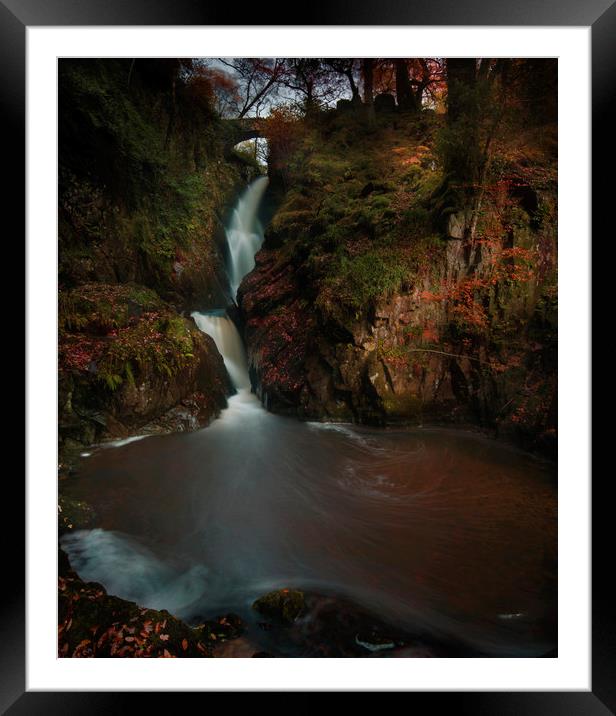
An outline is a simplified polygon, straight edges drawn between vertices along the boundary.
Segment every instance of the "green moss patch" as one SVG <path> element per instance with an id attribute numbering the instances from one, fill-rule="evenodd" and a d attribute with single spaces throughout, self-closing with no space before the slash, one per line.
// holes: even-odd
<path id="1" fill-rule="evenodd" d="M 164 377 L 171 377 L 195 358 L 194 338 L 197 329 L 186 320 L 173 312 L 152 290 L 134 285 L 88 284 L 60 295 L 60 370 L 74 370 L 93 375 L 112 392 L 126 381 L 134 385 L 136 373 L 152 371 Z"/>

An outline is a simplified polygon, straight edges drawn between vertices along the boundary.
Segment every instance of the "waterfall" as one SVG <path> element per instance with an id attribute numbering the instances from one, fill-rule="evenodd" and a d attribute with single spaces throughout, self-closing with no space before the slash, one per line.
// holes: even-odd
<path id="1" fill-rule="evenodd" d="M 251 183 L 239 198 L 233 210 L 229 225 L 225 230 L 229 252 L 228 274 L 233 298 L 237 297 L 237 291 L 244 276 L 254 268 L 255 262 L 254 256 L 263 243 L 263 229 L 257 217 L 258 209 L 269 180 L 265 177 L 260 177 Z M 244 345 L 235 324 L 226 314 L 226 308 L 202 312 L 193 312 L 191 315 L 199 329 L 213 338 L 219 352 L 222 356 L 234 387 L 242 394 L 249 393 L 251 388 Z"/>
<path id="2" fill-rule="evenodd" d="M 263 230 L 257 216 L 258 208 L 269 181 L 267 177 L 260 177 L 251 183 L 240 197 L 232 213 L 230 224 L 225 230 L 229 252 L 229 260 L 228 273 L 233 298 L 236 298 L 238 289 L 242 280 L 254 267 L 255 263 L 254 256 L 260 248 L 263 241 Z"/>
<path id="3" fill-rule="evenodd" d="M 213 338 L 217 348 L 222 357 L 234 387 L 238 390 L 250 390 L 251 386 L 247 368 L 247 361 L 243 342 L 233 321 L 225 313 L 223 309 L 206 313 L 192 312 L 192 316 L 199 329 Z"/>

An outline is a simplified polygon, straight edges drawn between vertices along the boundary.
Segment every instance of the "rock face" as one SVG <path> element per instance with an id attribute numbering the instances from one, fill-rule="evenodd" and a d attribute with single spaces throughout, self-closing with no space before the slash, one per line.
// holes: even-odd
<path id="1" fill-rule="evenodd" d="M 323 156 L 313 150 L 294 178 L 297 184 L 288 190 L 269 228 L 253 272 L 244 279 L 239 294 L 252 382 L 266 409 L 302 418 L 380 424 L 439 422 L 476 423 L 531 448 L 549 452 L 556 446 L 556 199 L 553 166 L 548 158 L 540 168 L 510 163 L 506 175 L 484 199 L 479 220 L 474 227 L 471 209 L 452 214 L 442 235 L 434 235 L 434 225 L 441 225 L 442 214 L 431 217 L 427 209 L 440 179 L 430 155 L 430 139 L 411 144 L 402 118 L 397 132 L 351 164 L 336 156 L 336 142 L 324 140 Z M 378 165 L 372 155 L 394 157 Z M 384 177 L 398 177 L 402 189 Z"/>
<path id="2" fill-rule="evenodd" d="M 194 430 L 209 423 L 226 405 L 226 398 L 232 391 L 224 364 L 211 338 L 194 332 L 195 352 L 189 363 L 170 376 L 161 375 L 150 366 L 144 366 L 135 376 L 134 383 L 123 385 L 112 393 L 98 383 L 95 375 L 74 372 L 61 376 L 59 384 L 61 447 L 74 441 L 83 447 L 104 439 L 121 438 L 137 433 L 146 434 Z"/>
<path id="3" fill-rule="evenodd" d="M 150 424 L 153 420 L 163 421 L 167 419 L 182 425 L 187 429 L 194 429 L 207 422 L 226 406 L 226 396 L 232 392 L 222 359 L 210 337 L 189 328 L 192 335 L 193 349 L 192 359 L 170 376 L 162 375 L 149 367 L 144 369 L 135 382 L 123 385 L 114 395 L 110 403 L 110 416 L 125 430 L 131 430 L 135 427 Z"/>
<path id="4" fill-rule="evenodd" d="M 338 323 L 335 305 L 318 309 L 303 296 L 299 274 L 301 269 L 290 262 L 281 265 L 265 250 L 258 256 L 256 269 L 242 287 L 241 304 L 246 319 L 246 334 L 251 372 L 264 405 L 275 412 L 295 414 L 302 418 L 356 421 L 366 423 L 419 422 L 430 417 L 441 417 L 458 406 L 450 378 L 449 361 L 437 353 L 418 352 L 411 364 L 407 357 L 409 328 L 436 323 L 437 310 L 422 305 L 417 292 L 400 295 L 379 302 L 367 318 Z"/>
<path id="5" fill-rule="evenodd" d="M 499 428 L 501 436 L 525 430 L 531 442 L 536 439 L 549 448 L 555 425 L 556 411 L 555 342 L 556 314 L 548 299 L 540 297 L 537 284 L 490 287 L 485 315 L 468 317 L 479 322 L 472 333 L 456 332 L 454 304 L 458 296 L 464 301 L 469 280 L 483 287 L 482 270 L 491 271 L 491 256 L 484 255 L 468 279 L 468 262 L 459 241 L 446 244 L 443 265 L 446 282 L 435 293 L 431 282 L 423 280 L 403 292 L 379 298 L 370 309 L 350 318 L 341 316 L 335 296 L 315 303 L 304 265 L 293 259 L 281 261 L 277 251 L 262 250 L 257 258 L 256 269 L 243 284 L 240 293 L 251 374 L 261 400 L 268 409 L 305 418 L 380 424 L 439 422 L 469 422 Z M 512 332 L 526 321 L 527 329 L 521 336 Z M 496 340 L 490 345 L 485 341 L 488 334 Z M 499 337 L 496 326 L 504 326 Z M 460 312 L 468 308 L 461 302 Z"/>

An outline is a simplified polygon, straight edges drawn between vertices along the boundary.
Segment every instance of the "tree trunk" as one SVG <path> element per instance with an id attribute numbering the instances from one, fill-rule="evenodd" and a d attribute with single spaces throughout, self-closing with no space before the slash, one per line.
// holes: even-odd
<path id="1" fill-rule="evenodd" d="M 351 100 L 354 105 L 361 104 L 361 99 L 359 94 L 359 90 L 355 82 L 352 69 L 345 73 L 348 79 L 352 94 L 352 100 Z"/>
<path id="2" fill-rule="evenodd" d="M 405 59 L 395 59 L 395 75 L 397 103 L 399 108 L 403 110 L 408 110 L 415 111 L 417 108 L 416 99 L 411 86 L 407 65 Z"/>
<path id="3" fill-rule="evenodd" d="M 481 173 L 481 150 L 479 144 L 479 111 L 476 87 L 476 62 L 475 58 L 467 59 L 452 58 L 447 60 L 447 78 L 448 82 L 447 105 L 447 122 L 449 130 L 449 139 L 445 159 L 445 168 L 449 178 L 448 182 L 455 195 L 454 205 L 461 211 L 464 218 L 463 237 L 466 243 L 472 240 L 471 234 L 474 232 L 478 193 L 477 188 Z"/>
<path id="4" fill-rule="evenodd" d="M 448 95 L 447 104 L 447 114 L 449 123 L 452 124 L 464 115 L 474 116 L 473 106 L 476 102 L 472 92 L 476 82 L 476 62 L 474 58 L 469 59 L 451 58 L 447 60 Z"/>
<path id="5" fill-rule="evenodd" d="M 375 119 L 373 89 L 373 81 L 374 59 L 370 58 L 362 59 L 362 70 L 364 89 L 364 102 L 367 108 L 367 114 L 369 123 L 374 125 Z"/>

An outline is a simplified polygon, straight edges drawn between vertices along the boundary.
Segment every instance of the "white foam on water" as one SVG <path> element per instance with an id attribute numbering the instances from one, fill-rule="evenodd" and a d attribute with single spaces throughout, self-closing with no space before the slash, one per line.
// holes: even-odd
<path id="1" fill-rule="evenodd" d="M 133 442 L 139 441 L 148 437 L 152 437 L 149 435 L 137 435 L 126 438 L 112 441 L 103 444 L 103 446 L 108 447 L 120 447 L 129 444 Z"/>
<path id="2" fill-rule="evenodd" d="M 84 581 L 95 581 L 103 583 L 108 593 L 153 609 L 166 609 L 173 613 L 179 613 L 204 594 L 208 569 L 202 565 L 195 565 L 184 571 L 179 571 L 167 565 L 149 550 L 134 539 L 121 533 L 97 528 L 92 530 L 79 530 L 63 536 L 59 542 L 68 555 L 71 565 L 79 574 Z"/>

